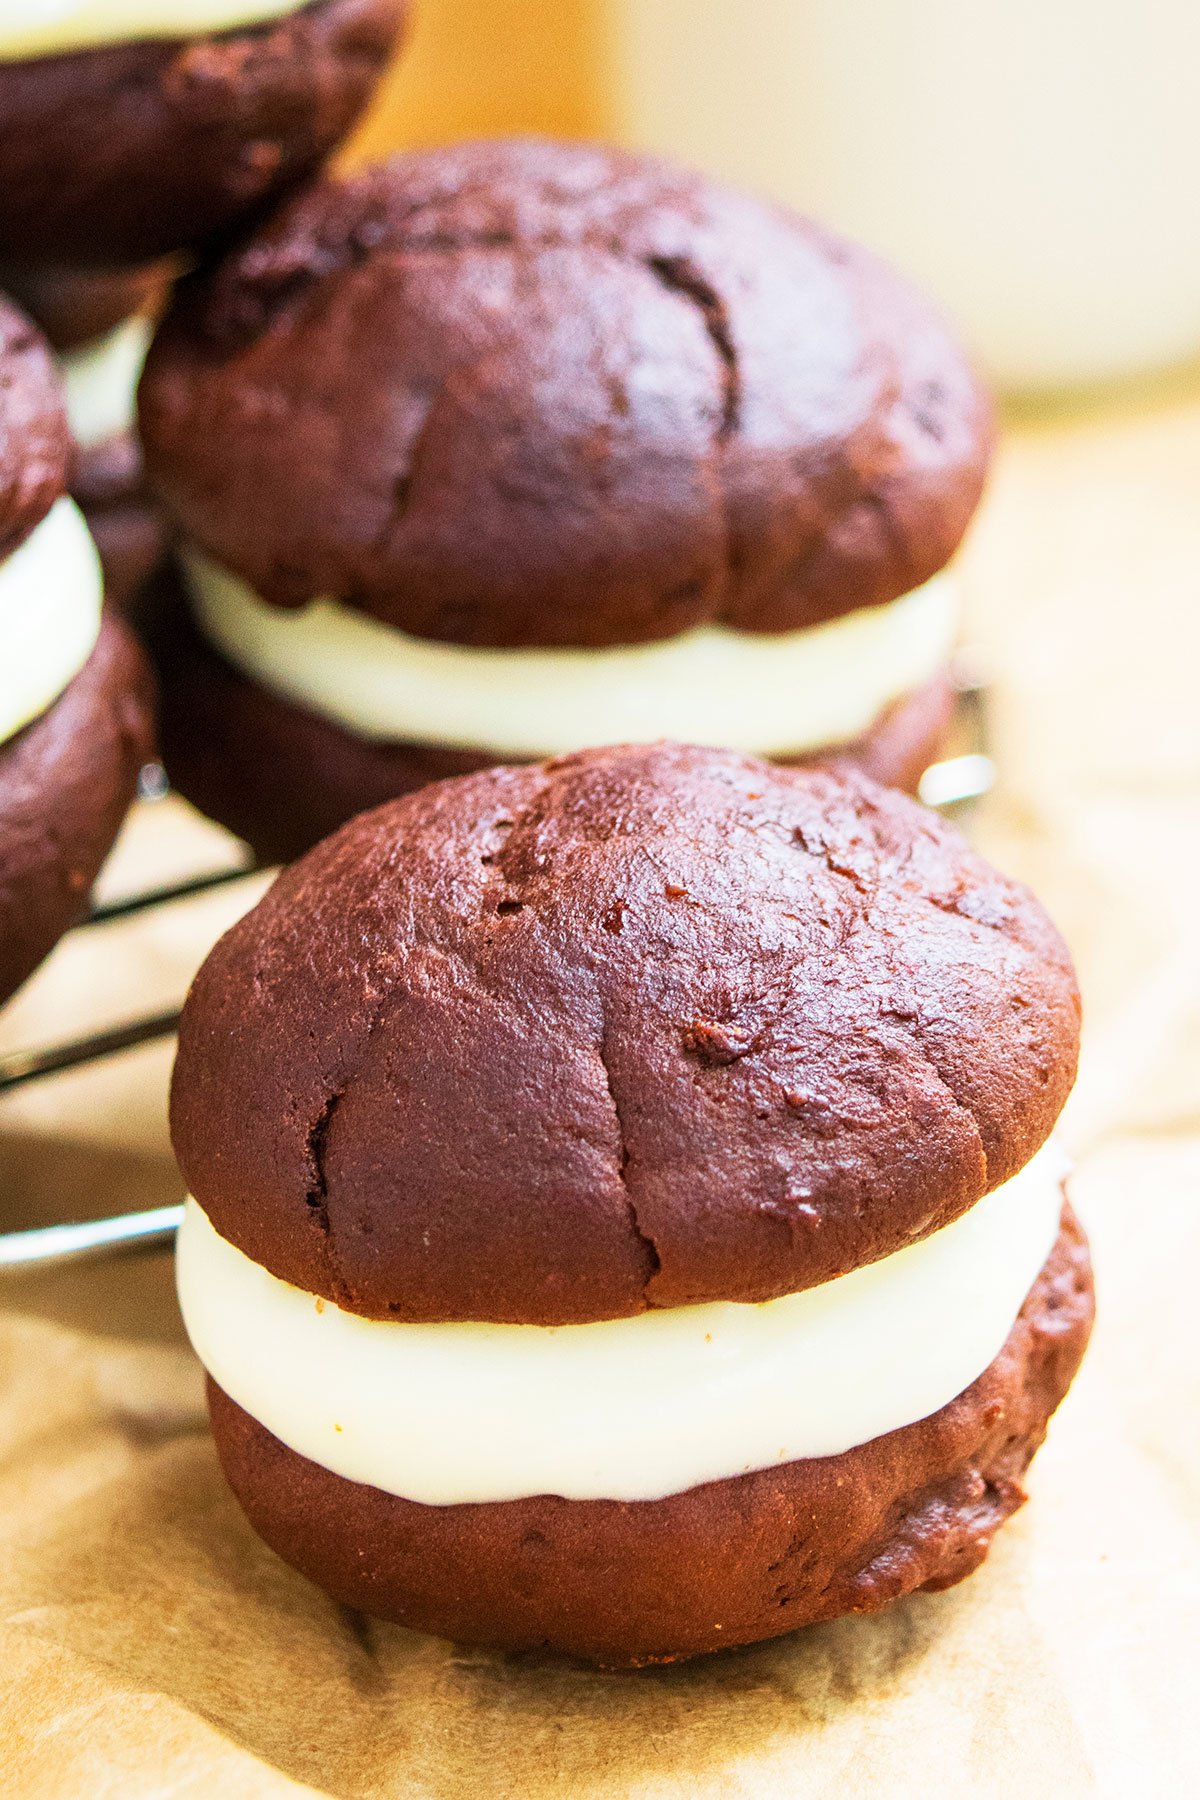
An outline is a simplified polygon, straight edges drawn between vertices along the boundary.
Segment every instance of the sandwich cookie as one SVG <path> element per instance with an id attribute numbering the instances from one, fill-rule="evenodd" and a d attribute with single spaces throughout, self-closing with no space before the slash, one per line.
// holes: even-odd
<path id="1" fill-rule="evenodd" d="M 547 1645 L 612 1665 L 660 1662 L 766 1637 L 962 1578 L 1024 1497 L 1023 1474 L 1084 1352 L 1093 1306 L 1087 1248 L 1063 1194 L 1064 1161 L 1050 1135 L 1075 1073 L 1080 1005 L 1069 956 L 1038 903 L 916 804 L 853 773 L 782 769 L 729 752 L 664 745 L 603 750 L 446 781 L 363 815 L 291 867 L 203 965 L 184 1012 L 172 1098 L 172 1136 L 191 1195 L 179 1242 L 178 1285 L 187 1330 L 207 1370 L 217 1448 L 234 1491 L 265 1542 L 341 1602 L 446 1637 L 513 1648 Z"/>
<path id="2" fill-rule="evenodd" d="M 83 517 L 65 492 L 71 444 L 62 396 L 48 347 L 32 325 L 7 300 L 0 300 L 0 670 L 0 1000 L 9 997 L 86 908 L 88 892 L 136 790 L 138 772 L 151 752 L 151 683 L 143 658 L 125 627 L 104 611 L 100 562 Z"/>
<path id="3" fill-rule="evenodd" d="M 164 683 L 164 755 L 180 789 L 272 860 L 293 857 L 355 812 L 441 775 L 608 742 L 688 738 L 791 761 L 842 756 L 888 782 L 912 786 L 940 743 L 951 703 L 945 668 L 957 620 L 954 575 L 943 573 L 978 502 L 992 438 L 990 407 L 958 347 L 930 307 L 873 257 L 799 218 L 657 161 L 584 146 L 507 141 L 440 149 L 314 186 L 215 266 L 183 284 L 153 344 L 140 397 L 148 472 L 184 543 L 157 650 Z"/>

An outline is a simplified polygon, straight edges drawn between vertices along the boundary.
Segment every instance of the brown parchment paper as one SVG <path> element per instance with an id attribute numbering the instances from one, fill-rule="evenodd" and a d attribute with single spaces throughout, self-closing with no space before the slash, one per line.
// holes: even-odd
<path id="1" fill-rule="evenodd" d="M 1088 1001 L 1088 1050 L 1067 1128 L 1080 1160 L 1074 1194 L 1095 1242 L 1101 1313 L 1091 1354 L 1032 1474 L 1032 1498 L 977 1577 L 955 1591 L 694 1666 L 608 1677 L 548 1658 L 507 1661 L 339 1612 L 256 1543 L 224 1489 L 206 1431 L 198 1372 L 181 1340 L 165 1258 L 0 1286 L 0 1792 L 23 1796 L 402 1796 L 454 1800 L 904 1795 L 1179 1795 L 1200 1790 L 1196 1693 L 1200 1687 L 1200 1353 L 1196 1349 L 1200 1240 L 1200 384 L 1187 398 L 1143 398 L 1011 430 L 988 507 L 963 562 L 971 639 L 985 646 L 995 679 L 994 733 L 1004 784 L 974 826 L 991 853 L 1038 886 L 1075 945 Z M 162 1202 L 178 1195 L 162 1122 L 168 1049 L 161 1047 L 9 1097 L 0 1110 L 0 1216 L 9 1227 Z M 169 1000 L 243 899 L 229 893 L 67 945 L 0 1022 L 5 1046 L 44 1041 L 85 1020 L 112 1020 Z M 111 882 L 229 855 L 228 843 L 171 802 L 136 821 Z"/>

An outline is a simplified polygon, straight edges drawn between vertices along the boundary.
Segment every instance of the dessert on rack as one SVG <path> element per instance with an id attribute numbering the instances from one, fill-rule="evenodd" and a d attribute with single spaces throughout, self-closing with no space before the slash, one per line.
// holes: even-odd
<path id="1" fill-rule="evenodd" d="M 0 1000 L 7 999 L 86 910 L 91 885 L 136 791 L 139 770 L 152 751 L 151 679 L 140 650 L 121 621 L 103 610 L 103 580 L 97 552 L 82 515 L 67 494 L 70 437 L 62 391 L 48 345 L 26 317 L 0 296 Z"/>
<path id="2" fill-rule="evenodd" d="M 177 1264 L 184 1321 L 207 1371 L 216 1444 L 234 1492 L 265 1542 L 341 1602 L 445 1637 L 513 1648 L 549 1646 L 611 1665 L 654 1663 L 744 1643 L 961 1580 L 1024 1498 L 1023 1475 L 1085 1350 L 1093 1303 L 1087 1245 L 1062 1191 L 1066 1162 L 1050 1136 L 1075 1074 L 1080 1003 L 1069 955 L 1038 902 L 912 801 L 852 773 L 783 769 L 727 751 L 662 745 L 601 750 L 444 781 L 359 817 L 287 870 L 201 968 L 182 1020 L 172 1103 L 173 1138 L 190 1192 Z"/>

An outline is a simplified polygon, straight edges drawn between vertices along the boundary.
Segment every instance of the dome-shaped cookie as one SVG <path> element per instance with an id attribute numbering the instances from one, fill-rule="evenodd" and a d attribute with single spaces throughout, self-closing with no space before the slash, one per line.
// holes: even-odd
<path id="1" fill-rule="evenodd" d="M 432 150 L 308 189 L 213 269 L 184 284 L 153 348 L 141 396 L 150 473 L 187 534 L 267 599 L 286 606 L 332 595 L 416 636 L 482 646 L 605 646 L 661 639 L 709 622 L 757 633 L 791 632 L 908 593 L 952 556 L 979 498 L 990 446 L 991 409 L 957 345 L 931 306 L 871 255 L 785 211 L 652 159 L 589 146 L 518 140 Z"/>
<path id="2" fill-rule="evenodd" d="M 943 821 L 863 779 L 781 769 L 729 753 L 662 745 L 598 751 L 441 784 L 360 817 L 285 873 L 258 907 L 222 940 L 197 978 L 184 1015 L 173 1097 L 173 1133 L 187 1183 L 219 1232 L 278 1277 L 370 1317 L 552 1323 L 609 1318 L 711 1299 L 760 1300 L 814 1286 L 940 1228 L 1018 1171 L 1049 1133 L 1074 1078 L 1079 1000 L 1068 953 L 1034 897 L 992 869 Z"/>

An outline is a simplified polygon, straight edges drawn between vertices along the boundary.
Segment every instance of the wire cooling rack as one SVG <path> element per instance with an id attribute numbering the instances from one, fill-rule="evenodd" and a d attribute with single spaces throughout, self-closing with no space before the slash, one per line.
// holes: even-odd
<path id="1" fill-rule="evenodd" d="M 170 1206 L 96 1220 L 0 1234 L 0 1274 L 162 1249 L 171 1243 L 182 1217 L 182 1206 Z M 989 748 L 987 683 L 976 654 L 963 650 L 955 660 L 956 715 L 951 738 L 952 753 L 928 767 L 917 790 L 925 805 L 956 814 L 974 805 L 991 790 L 996 775 Z M 173 1035 L 178 1024 L 179 1007 L 145 1015 L 128 1023 L 43 1046 L 0 1055 L 0 1095 Z M 233 867 L 197 872 L 181 880 L 93 908 L 79 932 L 180 904 L 258 873 L 257 865 L 248 857 Z M 142 798 L 156 801 L 166 793 L 165 777 L 156 764 L 142 772 Z"/>

